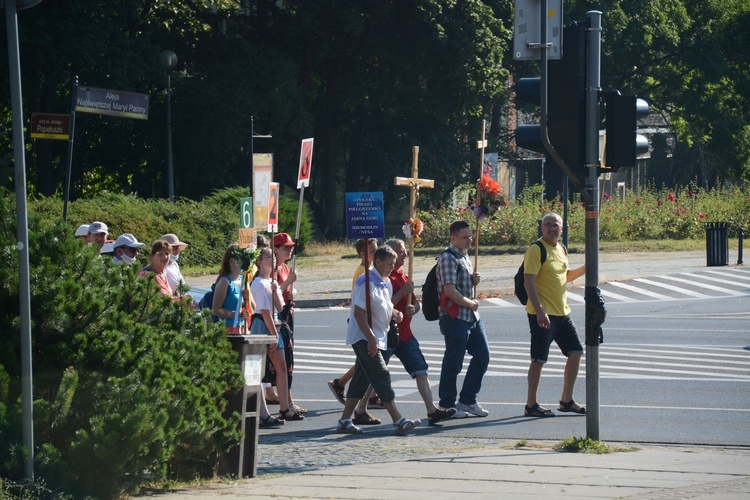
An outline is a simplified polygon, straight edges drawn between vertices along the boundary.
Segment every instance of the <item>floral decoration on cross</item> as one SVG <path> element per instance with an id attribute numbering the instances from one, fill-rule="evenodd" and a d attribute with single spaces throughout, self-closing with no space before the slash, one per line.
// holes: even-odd
<path id="1" fill-rule="evenodd" d="M 499 183 L 491 178 L 491 168 L 487 166 L 482 177 L 478 179 L 477 188 L 477 196 L 471 205 L 472 211 L 479 221 L 484 220 L 494 214 L 500 206 L 508 205 L 503 196 L 503 190 Z"/>
<path id="2" fill-rule="evenodd" d="M 417 218 L 411 218 L 403 225 L 402 229 L 404 234 L 407 239 L 413 238 L 415 243 L 421 241 L 420 235 L 424 227 L 424 226 L 421 220 Z"/>

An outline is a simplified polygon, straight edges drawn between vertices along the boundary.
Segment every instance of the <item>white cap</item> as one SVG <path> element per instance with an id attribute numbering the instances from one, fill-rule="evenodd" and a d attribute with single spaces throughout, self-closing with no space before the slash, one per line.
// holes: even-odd
<path id="1" fill-rule="evenodd" d="M 94 234 L 103 233 L 107 234 L 108 232 L 108 228 L 106 224 L 102 222 L 94 221 L 96 222 L 91 223 L 88 228 L 88 233 Z"/>
<path id="2" fill-rule="evenodd" d="M 100 255 L 103 254 L 110 254 L 114 252 L 114 242 L 109 241 L 103 244 L 102 248 L 100 250 Z"/>
<path id="3" fill-rule="evenodd" d="M 82 224 L 76 229 L 75 233 L 75 237 L 79 237 L 86 236 L 88 232 L 89 228 L 89 224 Z"/>
<path id="4" fill-rule="evenodd" d="M 113 250 L 121 246 L 127 246 L 133 248 L 141 248 L 145 246 L 145 244 L 137 241 L 137 240 L 131 233 L 126 233 L 119 236 L 115 241 L 113 245 Z"/>

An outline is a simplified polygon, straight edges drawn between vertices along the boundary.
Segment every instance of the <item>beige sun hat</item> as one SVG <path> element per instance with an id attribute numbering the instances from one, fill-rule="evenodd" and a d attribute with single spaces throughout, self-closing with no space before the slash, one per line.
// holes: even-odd
<path id="1" fill-rule="evenodd" d="M 158 239 L 167 241 L 172 247 L 180 247 L 184 250 L 185 248 L 189 246 L 188 244 L 180 241 L 176 235 L 172 233 L 167 233 Z"/>

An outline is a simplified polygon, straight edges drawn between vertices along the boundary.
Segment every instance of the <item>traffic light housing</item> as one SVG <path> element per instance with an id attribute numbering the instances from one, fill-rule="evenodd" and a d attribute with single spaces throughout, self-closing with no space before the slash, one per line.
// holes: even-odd
<path id="1" fill-rule="evenodd" d="M 563 56 L 560 60 L 548 60 L 548 99 L 547 122 L 549 140 L 568 166 L 575 172 L 584 171 L 585 145 L 585 28 L 581 26 L 571 26 L 563 29 Z M 522 124 L 517 126 L 515 140 L 518 147 L 547 154 L 542 141 L 541 124 Z M 516 99 L 521 101 L 539 105 L 541 93 L 541 78 L 520 78 L 515 85 Z"/>
<path id="2" fill-rule="evenodd" d="M 606 132 L 605 141 L 604 166 L 609 168 L 615 173 L 621 168 L 631 168 L 636 166 L 636 157 L 649 151 L 649 142 L 645 136 L 638 134 L 637 127 L 637 120 L 648 115 L 649 107 L 645 100 L 632 96 L 626 96 L 616 93 L 608 96 L 606 100 Z"/>

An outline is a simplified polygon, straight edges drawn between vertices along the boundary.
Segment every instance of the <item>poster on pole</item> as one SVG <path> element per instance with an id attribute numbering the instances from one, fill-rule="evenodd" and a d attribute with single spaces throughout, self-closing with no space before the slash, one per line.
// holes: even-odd
<path id="1" fill-rule="evenodd" d="M 347 236 L 350 239 L 367 238 L 384 238 L 385 234 L 384 225 L 384 213 L 383 192 L 358 192 L 356 193 L 346 193 L 346 214 Z"/>
<path id="2" fill-rule="evenodd" d="M 273 154 L 253 154 L 253 199 L 255 204 L 254 209 L 254 227 L 259 230 L 264 230 L 268 224 L 268 206 L 269 198 L 268 193 L 269 185 L 272 181 L 273 171 Z"/>
<path id="3" fill-rule="evenodd" d="M 279 201 L 279 183 L 275 182 L 271 182 L 269 185 L 268 220 L 267 231 L 273 233 L 278 232 L 278 223 Z"/>
<path id="4" fill-rule="evenodd" d="M 299 166 L 298 175 L 297 189 L 304 187 L 309 187 L 312 160 L 313 146 L 314 138 L 307 138 L 302 141 Z"/>

